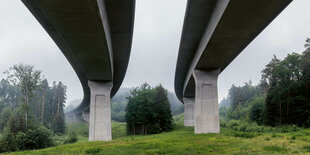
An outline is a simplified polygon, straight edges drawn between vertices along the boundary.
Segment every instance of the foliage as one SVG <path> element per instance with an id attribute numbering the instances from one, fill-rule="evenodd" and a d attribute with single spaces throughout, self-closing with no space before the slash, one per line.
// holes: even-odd
<path id="1" fill-rule="evenodd" d="M 240 87 L 232 86 L 229 92 L 228 98 L 231 100 L 231 108 L 220 108 L 220 116 L 227 119 L 232 119 L 250 121 L 255 122 L 261 125 L 262 124 L 273 126 L 294 125 L 301 127 L 310 127 L 310 56 L 309 39 L 307 39 L 305 47 L 307 48 L 302 54 L 295 53 L 289 54 L 282 60 L 278 59 L 275 55 L 262 71 L 262 78 L 259 84 L 255 86 L 252 86 L 251 82 L 245 83 L 245 85 Z"/>
<path id="2" fill-rule="evenodd" d="M 8 71 L 6 71 L 7 76 L 8 75 L 7 79 L 14 85 L 18 85 L 23 95 L 23 99 L 26 105 L 25 106 L 25 110 L 26 128 L 28 128 L 28 114 L 29 104 L 31 97 L 33 97 L 35 91 L 37 87 L 41 76 L 41 72 L 39 71 L 34 70 L 34 66 L 23 64 L 17 64 L 19 65 L 15 65 Z"/>
<path id="3" fill-rule="evenodd" d="M 125 122 L 125 111 L 127 104 L 126 102 L 111 102 L 111 119 L 115 121 L 121 122 Z"/>
<path id="4" fill-rule="evenodd" d="M 219 109 L 219 114 L 221 119 L 223 119 L 227 117 L 227 115 L 226 114 L 229 108 L 230 107 L 225 106 L 221 106 Z"/>
<path id="5" fill-rule="evenodd" d="M 128 133 L 133 134 L 146 134 L 159 133 L 165 131 L 172 130 L 172 117 L 169 104 L 169 101 L 167 97 L 167 91 L 160 85 L 155 88 L 151 88 L 146 82 L 139 87 L 136 88 L 131 91 L 131 96 L 128 97 L 128 103 L 126 109 L 126 113 L 125 117 L 127 124 L 127 129 Z"/>
<path id="6" fill-rule="evenodd" d="M 154 102 L 155 112 L 155 118 L 157 118 L 157 122 L 158 122 L 160 127 L 160 131 L 158 132 L 168 131 L 172 129 L 173 127 L 172 125 L 173 121 L 170 106 L 168 98 L 168 91 L 165 89 L 164 89 L 162 85 L 157 85 L 159 86 L 155 87 L 155 94 L 154 98 L 155 104 Z"/>
<path id="7" fill-rule="evenodd" d="M 55 144 L 52 136 L 52 132 L 48 129 L 52 129 L 56 133 L 64 133 L 65 130 L 63 109 L 66 98 L 66 86 L 59 82 L 58 84 L 54 81 L 52 87 L 49 86 L 47 80 L 41 77 L 41 71 L 35 70 L 34 66 L 23 64 L 18 64 L 6 71 L 7 77 L 6 79 L 2 79 L 0 83 L 0 131 L 2 134 L 0 141 L 0 151 L 2 152 L 23 150 L 30 149 L 38 149 L 48 147 Z"/>
<path id="8" fill-rule="evenodd" d="M 173 119 L 175 123 L 179 124 L 183 124 L 184 122 L 184 113 L 181 113 L 181 114 L 173 116 Z"/>
<path id="9" fill-rule="evenodd" d="M 64 142 L 64 144 L 69 144 L 77 142 L 78 140 L 77 134 L 74 132 L 70 132 L 69 136 Z"/>
<path id="10" fill-rule="evenodd" d="M 52 134 L 46 127 L 32 124 L 30 127 L 30 123 L 27 129 L 21 127 L 25 127 L 26 121 L 25 119 L 20 118 L 20 114 L 17 118 L 13 117 L 11 117 L 8 123 L 9 125 L 5 127 L 3 134 L 0 140 L 0 152 L 6 152 L 22 150 L 33 149 L 39 149 L 48 147 L 54 145 L 54 142 L 52 138 Z"/>
<path id="11" fill-rule="evenodd" d="M 1 111 L 0 116 L 0 132 L 2 132 L 9 119 L 12 114 L 12 108 L 10 107 L 6 107 Z"/>
<path id="12" fill-rule="evenodd" d="M 57 114 L 56 114 L 52 122 L 52 124 L 51 128 L 53 132 L 57 134 L 61 134 L 65 133 L 65 122 L 63 114 L 59 113 Z"/>
<path id="13" fill-rule="evenodd" d="M 246 82 L 244 86 L 240 87 L 233 85 L 232 86 L 229 91 L 229 96 L 231 103 L 232 108 L 234 108 L 238 106 L 242 106 L 246 104 L 246 102 L 253 98 L 253 97 L 262 95 L 262 90 L 257 86 L 253 86 L 251 81 L 247 82 Z"/>
<path id="14" fill-rule="evenodd" d="M 299 126 L 310 127 L 310 111 L 309 113 L 310 106 L 310 69 L 309 71 L 310 63 L 310 51 L 308 46 L 309 42 L 309 38 L 305 46 L 307 49 L 301 54 L 295 53 L 289 54 L 282 60 L 275 57 L 267 64 L 265 69 L 262 72 L 262 81 L 265 81 L 265 84 L 268 88 L 268 93 L 266 99 L 266 124 L 275 126 L 285 124 L 295 124 Z"/>
<path id="15" fill-rule="evenodd" d="M 265 106 L 265 98 L 262 96 L 258 96 L 260 97 L 256 97 L 252 99 L 249 111 L 249 116 L 250 120 L 255 122 L 261 125 L 262 124 L 264 123 L 266 113 Z"/>
<path id="16" fill-rule="evenodd" d="M 289 126 L 280 126 L 274 127 L 258 125 L 257 123 L 253 122 L 249 122 L 238 120 L 221 120 L 220 125 L 222 128 L 226 128 L 241 132 L 246 132 L 265 133 L 270 133 L 275 132 L 286 133 L 299 131 L 302 129 L 298 127 L 293 125 Z"/>
<path id="17" fill-rule="evenodd" d="M 25 116 L 26 121 L 25 128 L 27 128 L 33 121 L 37 121 L 44 125 L 49 129 L 57 127 L 59 130 L 55 130 L 55 132 L 62 133 L 64 132 L 64 118 L 63 111 L 64 104 L 66 100 L 66 86 L 59 82 L 58 83 L 54 82 L 53 83 L 52 87 L 50 87 L 47 80 L 41 77 L 41 72 L 34 69 L 34 66 L 23 64 L 18 64 L 20 65 L 15 65 L 9 70 L 5 72 L 7 74 L 7 78 L 1 80 L 0 85 L 0 110 L 4 116 L 0 118 L 0 133 L 4 126 L 8 120 L 9 116 L 7 115 L 16 111 L 20 108 L 24 109 L 24 114 L 19 114 Z M 62 127 L 63 129 L 59 129 Z"/>

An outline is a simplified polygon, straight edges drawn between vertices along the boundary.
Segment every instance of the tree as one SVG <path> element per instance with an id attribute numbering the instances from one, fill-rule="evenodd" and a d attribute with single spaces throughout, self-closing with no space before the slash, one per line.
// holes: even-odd
<path id="1" fill-rule="evenodd" d="M 161 84 L 156 87 L 155 88 L 155 108 L 155 112 L 160 129 L 160 132 L 165 131 L 171 130 L 173 128 L 172 123 L 173 119 L 172 118 L 170 106 L 169 101 L 167 95 L 167 90 L 163 88 L 163 87 Z"/>
<path id="2" fill-rule="evenodd" d="M 253 86 L 251 81 L 244 83 L 244 86 L 240 87 L 233 85 L 232 86 L 229 91 L 229 97 L 230 103 L 232 107 L 233 108 L 234 108 L 240 105 L 243 105 L 248 101 L 253 98 L 253 97 L 262 95 L 263 91 L 257 86 Z"/>
<path id="3" fill-rule="evenodd" d="M 127 130 L 129 134 L 148 134 L 159 133 L 163 131 L 169 131 L 172 127 L 172 119 L 170 107 L 167 95 L 167 92 L 161 85 L 156 87 L 155 89 L 150 87 L 146 82 L 139 87 L 136 88 L 131 91 L 131 96 L 128 97 L 128 103 L 126 109 L 125 119 L 127 123 Z"/>
<path id="4" fill-rule="evenodd" d="M 52 124 L 52 131 L 53 129 L 54 133 L 58 133 L 63 134 L 65 131 L 65 122 L 64 113 L 64 109 L 63 109 L 65 105 L 64 104 L 66 100 L 66 86 L 63 85 L 62 82 L 59 82 L 57 86 L 56 92 L 57 96 L 57 109 L 56 114 L 53 119 Z"/>
<path id="5" fill-rule="evenodd" d="M 14 85 L 18 85 L 21 90 L 21 91 L 24 96 L 24 100 L 26 104 L 25 109 L 26 107 L 25 114 L 26 123 L 26 127 L 27 129 L 28 119 L 28 113 L 29 103 L 30 99 L 33 95 L 41 76 L 41 72 L 39 71 L 34 70 L 34 66 L 23 64 L 17 64 L 19 65 L 14 65 L 14 67 L 10 68 L 10 70 L 6 72 L 8 74 L 8 78 Z"/>
<path id="6" fill-rule="evenodd" d="M 248 110 L 250 110 L 249 114 L 250 120 L 255 122 L 261 125 L 262 124 L 264 123 L 265 115 L 265 100 L 264 96 L 259 96 L 261 97 L 256 97 L 252 99 L 250 109 Z"/>
<path id="7" fill-rule="evenodd" d="M 44 113 L 46 98 L 46 94 L 49 89 L 48 82 L 46 79 L 44 79 L 41 84 L 40 87 L 40 88 L 42 91 L 42 99 L 41 114 L 41 124 L 43 124 L 44 117 Z"/>
<path id="8" fill-rule="evenodd" d="M 266 99 L 266 123 L 269 125 L 295 124 L 299 126 L 310 126 L 310 113 L 308 109 L 310 108 L 310 93 L 309 89 L 310 83 L 310 74 L 309 70 L 310 64 L 310 52 L 309 45 L 310 41 L 308 38 L 305 45 L 306 49 L 302 54 L 295 53 L 289 54 L 282 60 L 272 60 L 266 67 L 263 72 L 262 80 L 263 79 L 268 82 L 269 87 L 268 92 Z"/>

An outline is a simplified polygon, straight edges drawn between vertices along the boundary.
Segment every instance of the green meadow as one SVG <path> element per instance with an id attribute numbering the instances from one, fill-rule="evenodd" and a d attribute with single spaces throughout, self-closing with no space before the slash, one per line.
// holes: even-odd
<path id="1" fill-rule="evenodd" d="M 182 124 L 183 120 L 181 115 L 176 117 L 175 118 L 175 129 L 169 132 L 151 135 L 126 135 L 126 123 L 113 122 L 112 126 L 113 134 L 113 140 L 108 142 L 87 142 L 87 136 L 85 136 L 85 129 L 81 129 L 83 125 L 74 124 L 69 127 L 69 129 L 74 130 L 79 134 L 79 138 L 78 143 L 62 145 L 40 150 L 26 151 L 22 152 L 6 153 L 12 155 L 66 155 L 111 154 L 182 154 L 186 155 L 191 154 L 296 154 L 310 154 L 310 129 L 300 129 L 297 131 L 274 130 L 270 132 L 245 132 L 232 129 L 227 125 L 221 128 L 221 134 L 203 134 L 195 135 L 193 127 L 184 127 Z M 60 142 L 63 137 L 58 137 Z"/>

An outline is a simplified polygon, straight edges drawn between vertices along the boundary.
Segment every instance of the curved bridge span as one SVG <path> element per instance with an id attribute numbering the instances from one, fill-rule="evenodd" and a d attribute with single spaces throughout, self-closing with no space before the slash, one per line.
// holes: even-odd
<path id="1" fill-rule="evenodd" d="M 31 12 L 47 32 L 57 45 L 70 63 L 75 71 L 82 85 L 84 93 L 84 97 L 82 103 L 75 109 L 66 115 L 79 116 L 83 113 L 88 114 L 90 127 L 89 138 L 90 141 L 103 140 L 111 140 L 111 125 L 110 98 L 114 96 L 120 87 L 126 72 L 130 54 L 133 32 L 135 5 L 135 0 L 21 0 Z"/>
<path id="2" fill-rule="evenodd" d="M 175 91 L 177 96 L 185 105 L 185 112 L 184 125 L 189 126 L 195 126 L 195 133 L 216 133 L 220 132 L 219 123 L 218 98 L 217 93 L 217 80 L 218 76 L 260 32 L 271 23 L 292 0 L 188 0 L 187 8 L 184 22 L 175 75 Z"/>

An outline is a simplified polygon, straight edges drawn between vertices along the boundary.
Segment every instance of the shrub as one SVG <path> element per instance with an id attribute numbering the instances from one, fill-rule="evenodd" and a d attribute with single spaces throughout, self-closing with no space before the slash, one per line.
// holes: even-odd
<path id="1" fill-rule="evenodd" d="M 14 130 L 12 130 L 8 127 L 5 128 L 5 133 L 4 131 L 3 135 L 0 140 L 0 152 L 6 152 L 23 150 L 34 149 L 39 149 L 48 147 L 54 145 L 54 142 L 52 138 L 52 134 L 46 127 L 42 126 L 39 126 L 35 128 L 31 128 L 23 130 L 18 131 Z"/>
<path id="2" fill-rule="evenodd" d="M 5 152 L 14 151 L 18 150 L 18 147 L 15 141 L 16 138 L 12 132 L 9 132 L 7 128 L 6 129 L 5 127 L 4 132 L 0 140 L 0 153 Z"/>
<path id="3" fill-rule="evenodd" d="M 64 142 L 64 144 L 68 144 L 77 142 L 78 139 L 76 133 L 75 132 L 71 132 L 69 135 L 69 136 Z"/>
<path id="4" fill-rule="evenodd" d="M 294 125 L 288 126 L 284 126 L 272 127 L 257 125 L 257 124 L 252 122 L 252 123 L 247 122 L 238 120 L 229 120 L 227 121 L 221 121 L 220 125 L 223 127 L 231 129 L 236 131 L 249 132 L 265 133 L 268 132 L 279 132 L 284 133 L 300 131 L 302 129 Z"/>

